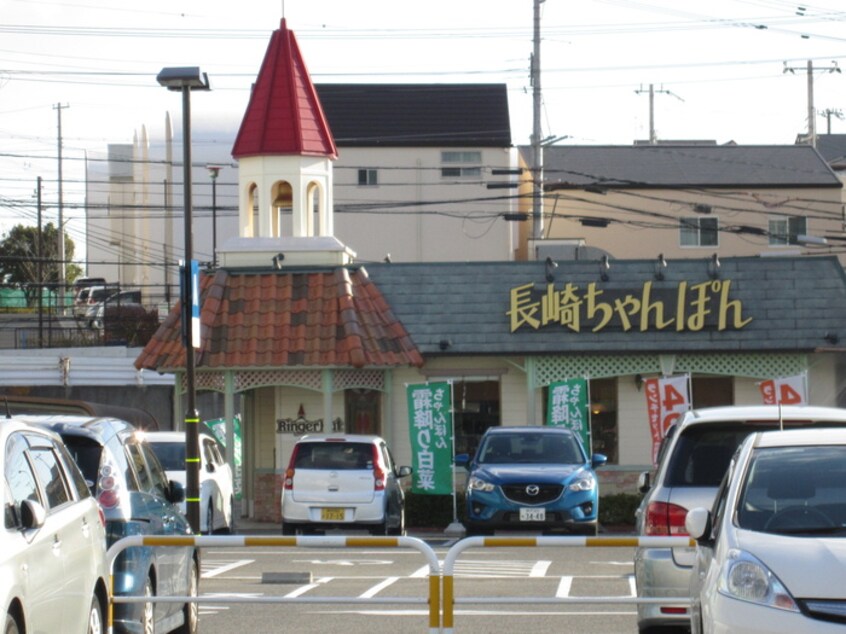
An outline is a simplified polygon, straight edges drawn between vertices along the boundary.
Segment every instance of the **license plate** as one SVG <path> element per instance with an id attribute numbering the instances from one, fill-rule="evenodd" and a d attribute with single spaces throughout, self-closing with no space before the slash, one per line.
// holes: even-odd
<path id="1" fill-rule="evenodd" d="M 545 508 L 520 508 L 520 521 L 545 521 Z"/>
<path id="2" fill-rule="evenodd" d="M 326 521 L 343 521 L 345 518 L 345 510 L 342 508 L 321 508 L 321 520 Z"/>

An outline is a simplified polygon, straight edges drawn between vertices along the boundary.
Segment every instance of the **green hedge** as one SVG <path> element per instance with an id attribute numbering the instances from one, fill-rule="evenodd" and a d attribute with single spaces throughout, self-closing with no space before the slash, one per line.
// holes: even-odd
<path id="1" fill-rule="evenodd" d="M 406 526 L 420 528 L 446 528 L 453 520 L 453 506 L 452 497 L 447 495 L 432 495 L 416 494 L 410 491 L 406 493 Z M 634 526 L 634 513 L 640 503 L 641 495 L 621 493 L 601 496 L 599 506 L 599 519 L 600 525 L 615 526 Z M 458 521 L 464 524 L 466 517 L 463 491 L 458 493 L 456 499 Z"/>

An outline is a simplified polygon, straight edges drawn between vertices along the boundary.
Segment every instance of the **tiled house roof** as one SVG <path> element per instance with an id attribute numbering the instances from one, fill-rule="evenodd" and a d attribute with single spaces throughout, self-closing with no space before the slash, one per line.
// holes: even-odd
<path id="1" fill-rule="evenodd" d="M 213 275 L 203 275 L 201 282 L 201 330 L 202 346 L 197 356 L 196 368 L 201 369 L 304 367 L 377 367 L 422 366 L 423 360 L 401 323 L 394 316 L 389 306 L 363 269 L 336 268 L 317 271 L 229 272 L 220 269 Z M 177 305 L 136 360 L 136 367 L 164 372 L 185 368 L 185 355 L 181 340 L 180 311 Z"/>
<path id="2" fill-rule="evenodd" d="M 506 84 L 316 84 L 316 89 L 338 147 L 510 147 L 512 143 Z"/>
<path id="3" fill-rule="evenodd" d="M 587 185 L 605 185 L 611 187 L 647 188 L 698 187 L 821 187 L 841 188 L 842 184 L 823 158 L 813 147 L 805 145 L 740 146 L 736 145 L 691 145 L 687 146 L 644 145 L 640 146 L 551 146 L 544 150 L 544 189 L 582 188 Z"/>
<path id="4" fill-rule="evenodd" d="M 284 17 L 279 30 L 273 32 L 244 116 L 232 150 L 232 156 L 237 159 L 249 156 L 270 155 L 313 155 L 337 158 L 337 150 L 320 103 L 293 33 L 288 31 Z"/>

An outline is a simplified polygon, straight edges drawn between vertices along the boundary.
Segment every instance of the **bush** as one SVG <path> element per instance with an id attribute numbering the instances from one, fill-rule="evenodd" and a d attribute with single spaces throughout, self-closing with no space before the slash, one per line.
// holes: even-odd
<path id="1" fill-rule="evenodd" d="M 453 520 L 453 509 L 452 496 L 446 495 L 434 495 L 416 494 L 408 490 L 406 494 L 406 526 L 417 528 L 430 528 L 441 529 L 447 527 Z M 633 526 L 635 522 L 634 517 L 635 511 L 640 504 L 641 496 L 636 494 L 620 493 L 601 496 L 599 504 L 599 524 L 610 526 Z M 463 491 L 457 493 L 456 505 L 459 522 L 465 523 L 466 517 Z"/>
<path id="2" fill-rule="evenodd" d="M 635 512 L 641 501 L 641 496 L 637 494 L 623 493 L 611 494 L 600 497 L 599 508 L 599 521 L 600 525 L 613 526 L 633 526 L 635 523 Z"/>

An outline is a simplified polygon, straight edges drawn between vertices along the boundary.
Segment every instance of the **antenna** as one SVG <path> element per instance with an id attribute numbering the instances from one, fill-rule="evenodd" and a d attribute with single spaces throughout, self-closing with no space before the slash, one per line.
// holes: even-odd
<path id="1" fill-rule="evenodd" d="M 11 419 L 12 417 L 8 400 L 8 398 L 4 396 L 4 400 L 6 412 L 6 417 L 7 419 Z"/>

